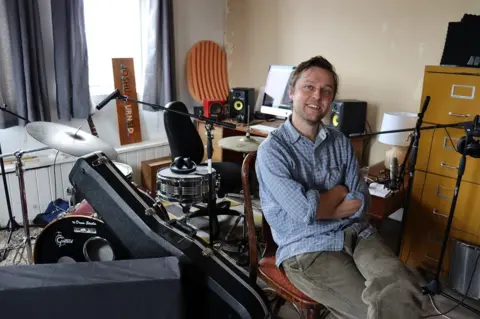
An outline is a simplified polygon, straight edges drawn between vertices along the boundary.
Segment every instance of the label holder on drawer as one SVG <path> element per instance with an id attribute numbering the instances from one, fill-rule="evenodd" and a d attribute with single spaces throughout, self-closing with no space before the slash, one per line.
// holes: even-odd
<path id="1" fill-rule="evenodd" d="M 463 99 L 473 100 L 475 97 L 476 86 L 459 85 L 453 84 L 451 90 L 451 96 L 452 98 Z M 471 94 L 470 96 L 466 95 L 460 95 L 455 93 L 455 92 L 457 88 L 462 88 L 471 89 Z"/>
<path id="2" fill-rule="evenodd" d="M 436 188 L 436 196 L 442 198 L 446 199 L 451 200 L 453 199 L 453 195 L 452 197 L 445 195 L 444 196 L 441 192 L 441 188 L 442 189 L 449 191 L 455 191 L 455 189 L 449 188 L 444 187 L 440 185 L 437 185 Z"/>
<path id="3" fill-rule="evenodd" d="M 458 142 L 459 138 L 456 138 L 448 136 L 444 136 L 443 147 L 444 149 L 449 150 L 456 151 L 456 149 L 453 145 L 453 142 L 456 142 L 458 145 Z"/>

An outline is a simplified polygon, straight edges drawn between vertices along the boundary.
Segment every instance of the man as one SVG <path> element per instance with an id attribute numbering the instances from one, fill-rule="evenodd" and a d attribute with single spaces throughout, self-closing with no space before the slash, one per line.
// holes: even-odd
<path id="1" fill-rule="evenodd" d="M 291 78 L 290 96 L 293 101 L 293 111 L 291 116 L 261 144 L 257 154 L 256 170 L 260 186 L 260 196 L 265 218 L 271 227 L 273 237 L 278 246 L 276 257 L 277 266 L 282 267 L 290 281 L 300 290 L 313 299 L 326 306 L 337 318 L 419 318 L 423 300 L 421 291 L 410 272 L 382 241 L 375 229 L 366 222 L 365 216 L 370 200 L 368 188 L 359 172 L 359 167 L 349 139 L 340 132 L 322 124 L 321 120 L 328 114 L 338 88 L 338 77 L 332 65 L 324 57 L 317 56 L 298 65 Z"/>

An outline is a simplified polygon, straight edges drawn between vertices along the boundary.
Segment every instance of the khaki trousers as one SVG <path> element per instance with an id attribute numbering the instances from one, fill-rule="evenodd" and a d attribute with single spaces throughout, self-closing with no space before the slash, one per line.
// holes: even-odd
<path id="1" fill-rule="evenodd" d="M 289 280 L 300 290 L 311 298 L 326 306 L 337 318 L 402 319 L 411 319 L 420 317 L 425 298 L 413 275 L 410 271 L 385 244 L 379 234 L 375 232 L 367 238 L 361 238 L 350 228 L 346 228 L 345 233 L 344 251 L 336 252 L 319 252 L 302 254 L 285 260 L 282 265 Z"/>

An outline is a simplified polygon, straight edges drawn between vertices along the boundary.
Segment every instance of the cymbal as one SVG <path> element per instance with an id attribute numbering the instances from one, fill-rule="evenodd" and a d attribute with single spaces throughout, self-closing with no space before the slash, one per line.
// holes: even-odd
<path id="1" fill-rule="evenodd" d="M 78 157 L 83 156 L 90 153 L 99 151 L 103 152 L 112 160 L 117 159 L 117 151 L 111 146 L 97 137 L 79 129 L 57 123 L 37 121 L 38 122 L 31 122 L 26 125 L 26 129 L 30 136 L 42 143 L 52 148 L 73 156 Z"/>
<path id="2" fill-rule="evenodd" d="M 265 139 L 264 137 L 250 136 L 251 137 L 243 136 L 233 136 L 220 139 L 218 143 L 220 147 L 238 152 L 242 152 L 246 153 L 256 151 L 261 143 Z"/>

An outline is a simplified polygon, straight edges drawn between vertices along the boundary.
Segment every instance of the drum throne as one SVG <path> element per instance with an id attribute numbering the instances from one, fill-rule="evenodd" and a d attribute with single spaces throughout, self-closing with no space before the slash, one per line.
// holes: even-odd
<path id="1" fill-rule="evenodd" d="M 189 116 L 184 116 L 175 112 L 166 111 L 164 114 L 164 124 L 171 152 L 172 161 L 179 157 L 192 159 L 198 166 L 206 166 L 208 163 L 201 163 L 204 156 L 205 148 L 202 140 L 194 124 Z M 212 162 L 212 167 L 220 181 L 216 194 L 218 198 L 223 197 L 230 193 L 240 193 L 242 189 L 241 164 L 232 162 Z M 225 201 L 217 204 L 215 211 L 219 215 L 227 215 L 243 217 L 242 213 L 230 209 L 230 202 Z M 207 216 L 207 209 L 201 209 L 191 213 L 187 211 L 194 205 L 182 205 L 188 219 L 203 216 Z M 165 108 L 188 114 L 188 110 L 183 103 L 170 103 Z M 214 240 L 218 238 L 219 232 L 214 235 Z"/>

